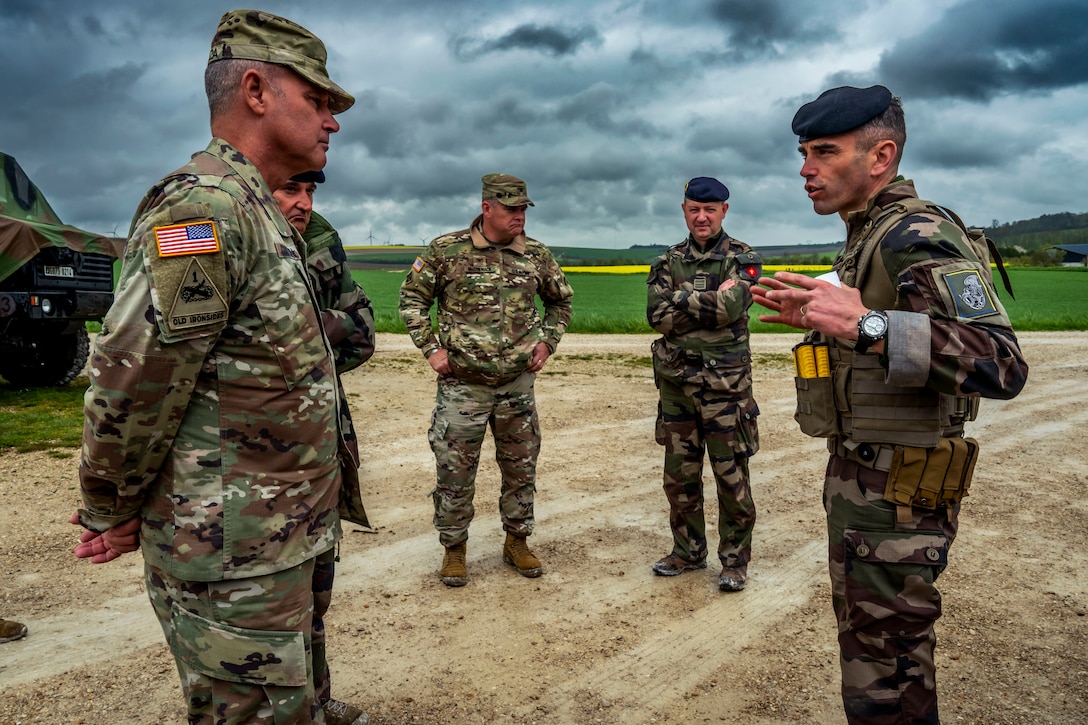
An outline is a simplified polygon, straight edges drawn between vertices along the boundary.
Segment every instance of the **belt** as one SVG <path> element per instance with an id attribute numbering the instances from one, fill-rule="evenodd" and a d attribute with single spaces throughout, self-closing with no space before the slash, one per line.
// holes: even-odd
<path id="1" fill-rule="evenodd" d="M 890 470 L 894 451 L 896 446 L 890 444 L 874 443 L 859 443 L 848 439 L 828 438 L 827 443 L 829 452 L 843 458 L 857 462 L 861 466 L 874 470 L 886 472 Z"/>

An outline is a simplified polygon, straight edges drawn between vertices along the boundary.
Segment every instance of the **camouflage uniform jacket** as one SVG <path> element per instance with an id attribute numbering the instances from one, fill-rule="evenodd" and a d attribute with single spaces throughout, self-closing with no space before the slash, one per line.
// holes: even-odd
<path id="1" fill-rule="evenodd" d="M 332 355 L 321 329 L 301 252 L 301 238 L 285 220 L 258 170 L 238 151 L 221 139 L 213 139 L 208 148 L 148 191 L 134 218 L 115 300 L 96 341 L 90 367 L 80 478 L 84 503 L 79 519 L 85 527 L 99 532 L 135 516 L 142 516 L 141 545 L 146 561 L 180 579 L 206 581 L 260 576 L 293 567 L 330 548 L 341 535 L 336 509 L 341 477 L 337 454 L 344 451 L 338 420 L 339 393 Z M 201 253 L 164 254 L 179 227 L 197 237 Z M 214 232 L 217 243 L 209 248 L 206 238 Z"/>
<path id="2" fill-rule="evenodd" d="M 372 304 L 362 287 L 355 282 L 348 267 L 346 254 L 337 231 L 326 219 L 314 212 L 302 236 L 305 247 L 306 265 L 318 304 L 322 328 L 332 347 L 338 376 L 353 369 L 371 358 L 375 349 L 375 331 Z M 358 441 L 349 407 L 341 384 L 341 428 L 350 456 L 342 456 L 343 480 L 338 511 L 341 518 L 366 527 L 371 526 L 362 503 L 358 467 L 360 459 Z"/>
<path id="3" fill-rule="evenodd" d="M 529 366 L 535 346 L 542 341 L 554 352 L 571 318 L 573 292 L 556 260 L 542 243 L 522 235 L 502 246 L 487 243 L 480 231 L 481 216 L 467 229 L 435 238 L 409 272 L 400 290 L 400 313 L 416 346 L 425 352 L 441 347 L 448 351 L 450 364 L 459 381 L 496 386 L 513 380 Z M 437 300 L 439 334 L 436 340 L 428 311 Z M 542 320 L 534 299 L 540 296 L 545 312 Z"/>
<path id="4" fill-rule="evenodd" d="M 751 395 L 752 377 L 749 343 L 748 310 L 753 301 L 749 283 L 742 280 L 736 255 L 751 251 L 748 245 L 730 237 L 724 232 L 703 252 L 690 236 L 684 241 L 671 247 L 652 264 L 648 279 L 647 319 L 651 327 L 664 335 L 653 343 L 654 373 L 680 383 L 695 384 L 715 391 L 736 393 L 740 398 Z M 736 279 L 738 284 L 727 290 L 719 291 L 718 286 L 727 279 Z"/>
<path id="5" fill-rule="evenodd" d="M 364 290 L 354 281 L 347 263 L 347 257 L 338 233 L 325 218 L 314 212 L 302 236 L 305 244 L 307 268 L 314 288 L 321 314 L 323 328 L 335 352 L 337 372 L 341 374 L 359 366 L 374 354 L 375 341 L 373 307 Z"/>
<path id="6" fill-rule="evenodd" d="M 848 241 L 833 265 L 844 284 L 858 288 L 867 307 L 888 312 L 889 323 L 884 354 L 853 355 L 853 341 L 832 339 L 832 370 L 841 435 L 857 440 L 929 447 L 936 444 L 937 437 L 961 436 L 963 421 L 973 418 L 978 397 L 1006 399 L 1016 396 L 1025 384 L 1028 369 L 1007 315 L 993 287 L 989 267 L 978 256 L 958 226 L 943 215 L 929 212 L 907 214 L 878 239 L 879 219 L 903 200 L 918 198 L 912 182 L 899 178 L 879 191 L 864 210 L 852 213 L 847 218 Z"/>

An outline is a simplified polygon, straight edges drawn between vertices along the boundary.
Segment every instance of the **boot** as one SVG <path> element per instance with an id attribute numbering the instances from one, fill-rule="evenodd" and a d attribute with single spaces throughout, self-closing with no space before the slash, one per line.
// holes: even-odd
<path id="1" fill-rule="evenodd" d="M 357 707 L 331 698 L 323 704 L 322 708 L 324 712 L 327 725 L 369 725 L 369 718 L 365 712 Z"/>
<path id="2" fill-rule="evenodd" d="M 532 578 L 542 575 L 542 565 L 538 558 L 532 554 L 527 545 L 525 537 L 520 537 L 508 531 L 503 550 L 503 561 L 515 567 L 522 576 Z"/>
<path id="3" fill-rule="evenodd" d="M 464 586 L 468 580 L 468 575 L 466 563 L 466 542 L 462 542 L 446 548 L 440 573 L 440 577 L 444 584 L 451 587 L 457 587 Z"/>
<path id="4" fill-rule="evenodd" d="M 0 643 L 18 640 L 26 635 L 28 631 L 26 625 L 10 620 L 0 619 Z"/>

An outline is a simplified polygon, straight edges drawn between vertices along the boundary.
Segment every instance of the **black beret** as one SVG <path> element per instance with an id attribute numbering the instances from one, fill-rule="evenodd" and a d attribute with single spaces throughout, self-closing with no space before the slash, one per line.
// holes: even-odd
<path id="1" fill-rule="evenodd" d="M 729 189 L 719 181 L 711 177 L 694 177 L 685 186 L 685 198 L 701 203 L 718 202 L 723 202 L 729 199 Z"/>
<path id="2" fill-rule="evenodd" d="M 802 143 L 815 139 L 845 133 L 859 127 L 885 111 L 892 103 L 892 93 L 883 85 L 875 85 L 864 89 L 848 86 L 839 87 L 825 91 L 817 99 L 802 106 L 795 115 L 792 122 L 792 129 Z"/>
<path id="3" fill-rule="evenodd" d="M 300 183 L 315 183 L 317 184 L 324 183 L 325 179 L 325 173 L 321 170 L 316 171 L 308 171 L 292 176 L 289 180 Z"/>

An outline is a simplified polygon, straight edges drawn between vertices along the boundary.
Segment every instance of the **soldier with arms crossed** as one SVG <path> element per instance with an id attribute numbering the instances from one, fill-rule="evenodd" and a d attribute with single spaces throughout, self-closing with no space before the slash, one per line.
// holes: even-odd
<path id="1" fill-rule="evenodd" d="M 241 10 L 225 13 L 213 39 L 205 76 L 213 138 L 207 148 L 149 190 L 133 218 L 115 301 L 98 336 L 91 361 L 80 476 L 84 507 L 72 518 L 86 528 L 75 554 L 100 564 L 140 547 L 144 554 L 147 592 L 178 666 L 190 723 L 326 723 L 315 694 L 311 657 L 314 561 L 342 535 L 337 508 L 342 497 L 358 499 L 358 491 L 342 485 L 344 469 L 359 466 L 344 438 L 340 420 L 342 400 L 331 350 L 322 330 L 298 235 L 280 212 L 271 192 L 295 174 L 324 167 L 331 134 L 340 129 L 333 115 L 347 110 L 355 100 L 328 77 L 324 44 L 310 32 L 289 20 L 258 11 Z"/>
<path id="2" fill-rule="evenodd" d="M 797 354 L 813 343 L 824 364 L 797 366 L 798 421 L 806 434 L 827 438 L 829 453 L 823 499 L 827 515 L 833 604 L 838 622 L 843 703 L 849 723 L 938 723 L 934 654 L 934 623 L 941 614 L 941 597 L 935 585 L 956 534 L 959 505 L 969 486 L 978 445 L 964 434 L 964 424 L 975 417 L 980 397 L 1006 399 L 1016 396 L 1025 384 L 1028 368 L 991 280 L 989 262 L 956 222 L 936 206 L 918 199 L 913 183 L 898 174 L 906 133 L 902 104 L 883 85 L 862 89 L 846 87 L 831 89 L 797 111 L 792 126 L 799 139 L 805 188 L 817 214 L 838 214 L 846 222 L 847 242 L 834 264 L 839 284 L 781 271 L 752 289 L 759 302 L 775 312 L 759 319 L 809 330 Z"/>
<path id="3" fill-rule="evenodd" d="M 273 194 L 287 220 L 302 235 L 307 270 L 317 299 L 322 328 L 332 347 L 338 376 L 359 366 L 373 355 L 375 347 L 373 308 L 363 289 L 352 277 L 340 237 L 330 223 L 313 210 L 313 196 L 318 184 L 325 181 L 325 171 L 308 171 L 294 176 Z M 316 558 L 313 582 L 314 603 L 312 642 L 315 694 L 325 714 L 327 725 L 364 725 L 369 720 L 360 708 L 332 698 L 330 674 L 326 657 L 324 616 L 331 604 L 337 549 L 331 548 Z M 350 462 L 359 459 L 358 443 L 346 398 L 342 398 L 341 422 L 344 439 L 355 456 L 342 458 L 345 487 L 358 489 L 358 468 Z M 342 502 L 341 518 L 366 527 L 371 526 L 360 502 L 345 498 Z"/>
<path id="4" fill-rule="evenodd" d="M 665 447 L 664 489 L 670 505 L 673 551 L 651 566 L 655 574 L 667 577 L 706 567 L 707 548 L 702 476 L 704 454 L 708 453 L 717 488 L 720 574 L 718 584 L 722 592 L 745 589 L 756 511 L 750 488 L 748 460 L 758 449 L 757 406 L 752 394 L 752 376 L 747 313 L 753 299 L 749 288 L 756 279 L 762 262 L 749 246 L 729 236 L 722 227 L 728 206 L 729 191 L 724 184 L 711 177 L 696 177 L 686 184 L 682 208 L 690 234 L 686 240 L 672 247 L 652 264 L 649 276 L 647 316 L 650 325 L 663 336 L 652 344 L 655 379 L 660 396 L 656 428 L 656 441 Z"/>
<path id="5" fill-rule="evenodd" d="M 546 246 L 524 234 L 525 211 L 532 204 L 522 180 L 502 173 L 483 176 L 481 213 L 468 228 L 436 238 L 415 262 L 400 290 L 400 313 L 413 340 L 438 375 L 436 404 L 428 437 L 436 459 L 437 483 L 432 494 L 435 508 L 434 523 L 445 551 L 439 578 L 449 587 L 467 584 L 466 543 L 474 509 L 475 478 L 486 428 L 491 427 L 502 481 L 499 508 L 506 539 L 501 556 L 523 576 L 538 577 L 544 569 L 525 541 L 534 529 L 534 498 L 540 435 L 534 392 L 535 377 L 555 350 L 571 318 L 572 289 Z M 438 336 L 433 333 L 429 310 L 437 304 Z M 543 318 L 535 305 L 538 296 L 544 304 Z"/>

